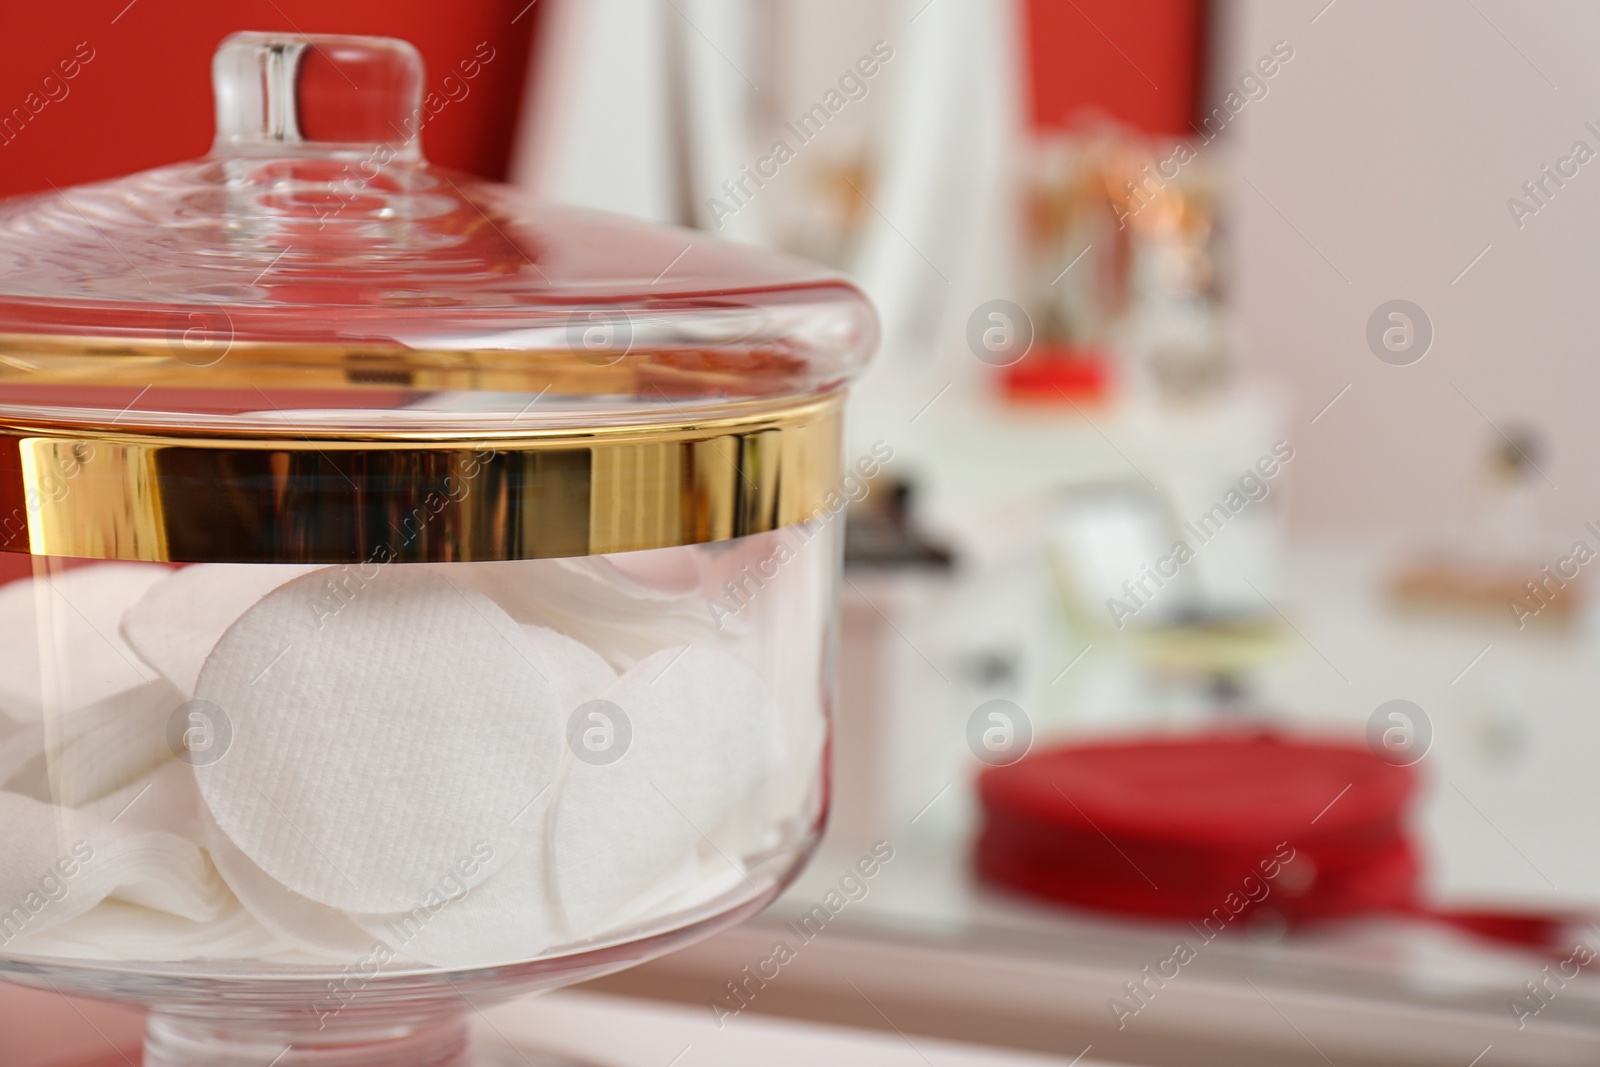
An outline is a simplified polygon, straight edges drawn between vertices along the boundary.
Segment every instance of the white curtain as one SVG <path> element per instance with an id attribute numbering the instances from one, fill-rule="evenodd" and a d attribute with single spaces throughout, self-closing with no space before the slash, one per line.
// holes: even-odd
<path id="1" fill-rule="evenodd" d="M 856 438 L 910 417 L 947 384 L 955 403 L 976 384 L 979 367 L 963 342 L 966 317 L 981 301 L 1012 295 L 1009 274 L 1016 222 L 1011 176 L 1019 152 L 1020 24 L 1015 0 L 541 0 L 550 6 L 515 152 L 513 180 L 548 197 L 718 232 L 718 236 L 764 244 L 779 243 L 772 222 L 791 175 L 783 174 L 731 215 L 712 220 L 707 202 L 772 146 L 760 120 L 784 99 L 817 100 L 832 83 L 788 84 L 822 77 L 791 51 L 825 42 L 865 54 L 875 41 L 830 41 L 830 27 L 862 24 L 860 5 L 868 5 L 893 53 L 860 107 L 872 106 L 874 181 L 863 191 L 872 206 L 853 261 L 844 264 L 877 303 L 884 325 L 884 354 L 857 390 Z M 797 152 L 826 151 L 808 143 Z"/>

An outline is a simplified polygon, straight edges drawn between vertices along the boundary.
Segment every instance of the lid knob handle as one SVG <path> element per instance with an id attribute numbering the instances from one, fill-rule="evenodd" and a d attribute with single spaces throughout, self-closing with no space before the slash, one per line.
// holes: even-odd
<path id="1" fill-rule="evenodd" d="M 224 40 L 212 59 L 217 125 L 213 156 L 304 156 L 328 158 L 358 158 L 380 153 L 387 160 L 421 161 L 419 137 L 423 72 L 420 54 L 406 41 L 378 37 L 237 33 Z"/>

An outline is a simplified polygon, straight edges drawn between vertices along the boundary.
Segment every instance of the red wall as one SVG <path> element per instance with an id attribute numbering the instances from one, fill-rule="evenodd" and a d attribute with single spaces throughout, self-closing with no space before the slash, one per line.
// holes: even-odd
<path id="1" fill-rule="evenodd" d="M 424 53 L 430 88 L 486 40 L 496 55 L 470 84 L 470 93 L 442 110 L 423 130 L 424 151 L 433 161 L 490 177 L 504 177 L 539 4 L 522 0 L 133 0 L 55 0 L 5 5 L 0 43 L 0 117 L 31 100 L 38 110 L 12 139 L 0 142 L 0 196 L 80 183 L 204 154 L 213 134 L 210 56 L 224 35 L 240 30 L 387 35 L 408 39 Z M 83 41 L 94 55 L 70 80 L 61 79 L 60 62 L 71 60 Z M 45 97 L 43 78 L 58 78 L 47 87 L 57 100 Z"/>
<path id="2" fill-rule="evenodd" d="M 1196 113 L 1205 45 L 1206 3 L 1202 0 L 1027 0 L 1027 55 L 1032 96 L 1032 123 L 1037 130 L 1069 129 L 1096 112 L 1147 132 L 1179 135 L 1192 134 L 1190 124 Z"/>
<path id="3" fill-rule="evenodd" d="M 527 0 L 132 0 L 57 0 L 6 5 L 0 37 L 0 116 L 21 105 L 85 41 L 95 57 L 66 84 L 67 96 L 47 103 L 14 140 L 0 141 L 0 196 L 70 185 L 203 154 L 209 145 L 212 125 L 208 59 L 218 41 L 235 30 L 392 35 L 410 40 L 424 53 L 432 85 L 485 40 L 497 55 L 473 83 L 471 95 L 441 112 L 423 132 L 425 152 L 437 162 L 491 177 L 503 177 L 541 4 Z M 1065 128 L 1094 110 L 1150 132 L 1183 134 L 1195 113 L 1206 22 L 1204 0 L 1026 0 L 1032 119 L 1037 129 Z"/>

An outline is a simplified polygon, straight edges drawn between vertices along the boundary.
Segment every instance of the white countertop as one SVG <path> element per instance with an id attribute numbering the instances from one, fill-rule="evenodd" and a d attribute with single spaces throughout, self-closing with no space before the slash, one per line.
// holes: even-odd
<path id="1" fill-rule="evenodd" d="M 940 1040 L 903 1032 L 878 1032 L 752 1015 L 729 1020 L 719 1029 L 710 1012 L 702 1008 L 575 992 L 562 992 L 491 1009 L 480 1021 L 480 1038 L 490 1041 L 497 1032 L 504 1040 L 594 1060 L 609 1067 L 799 1067 L 830 1065 L 873 1067 L 1063 1067 L 1075 1060 Z M 1107 1067 L 1106 1062 L 1087 1057 L 1076 1060 L 1076 1067 Z"/>
<path id="2" fill-rule="evenodd" d="M 504 1047 L 561 1054 L 603 1067 L 808 1067 L 820 1064 L 868 1067 L 1062 1067 L 1072 1060 L 943 1041 L 917 1035 L 871 1032 L 821 1024 L 753 1017 L 736 1019 L 719 1028 L 706 1010 L 589 993 L 558 992 L 490 1007 L 475 1019 L 475 1038 L 484 1050 Z M 98 1067 L 124 1063 L 123 1055 L 137 1062 L 143 1021 L 137 1013 L 116 1007 L 0 984 L 0 1067 L 65 1067 L 91 1063 Z M 1105 1062 L 1083 1057 L 1074 1067 L 1107 1067 Z M 509 1049 L 501 1057 L 507 1065 L 525 1062 Z"/>
<path id="3" fill-rule="evenodd" d="M 840 755 L 855 773 L 877 771 L 875 790 L 840 782 L 839 796 L 891 795 L 890 803 L 838 812 L 828 845 L 786 897 L 749 924 L 635 972 L 601 980 L 604 989 L 706 1004 L 819 899 L 875 837 L 893 842 L 898 858 L 744 1014 L 772 1012 L 884 1027 L 859 1001 L 869 995 L 904 1029 L 1070 1055 L 1092 1041 L 1098 1055 L 1150 1063 L 1466 1064 L 1491 1048 L 1480 1065 L 1600 1063 L 1600 981 L 1587 968 L 1521 1030 L 1508 1002 L 1540 977 L 1544 959 L 1428 924 L 1381 919 L 1297 932 L 1283 939 L 1220 939 L 1120 1030 L 1106 1004 L 1146 965 L 1167 957 L 1183 928 L 1069 911 L 1020 900 L 973 883 L 969 868 L 975 762 L 965 748 L 965 719 L 986 695 L 962 684 L 958 657 L 1042 616 L 1024 601 L 1043 581 L 1020 557 L 1012 567 L 980 576 L 982 606 L 962 591 L 903 597 L 911 606 L 883 640 L 915 696 L 888 713 L 896 741 L 877 763 L 855 749 Z M 1518 631 L 1506 620 L 1401 616 L 1387 609 L 1384 581 L 1394 554 L 1346 547 L 1291 551 L 1274 605 L 1294 623 L 1281 658 L 1257 673 L 1249 702 L 1271 723 L 1360 738 L 1374 708 L 1393 697 L 1416 701 L 1432 720 L 1433 746 L 1418 766 L 1421 788 L 1412 823 L 1426 860 L 1425 892 L 1434 903 L 1600 912 L 1600 774 L 1600 724 L 1592 698 L 1600 689 L 1600 633 L 1583 623 L 1564 633 Z M 1129 648 L 1094 637 L 1095 647 L 1052 688 L 1048 683 L 1085 643 L 1068 638 L 1022 650 L 1024 658 L 1056 657 L 1032 696 L 1017 695 L 1045 738 L 1200 724 L 1208 712 L 1165 700 Z M 882 610 L 895 612 L 889 589 L 864 586 Z M 938 598 L 954 606 L 941 624 Z"/>

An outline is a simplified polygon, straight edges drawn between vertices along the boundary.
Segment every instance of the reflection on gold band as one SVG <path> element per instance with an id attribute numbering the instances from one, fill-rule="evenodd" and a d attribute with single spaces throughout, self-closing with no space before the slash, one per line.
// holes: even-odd
<path id="1" fill-rule="evenodd" d="M 585 352 L 559 348 L 533 351 L 416 349 L 393 344 L 301 344 L 236 341 L 224 314 L 209 325 L 179 330 L 188 320 L 178 319 L 166 341 L 0 333 L 0 385 L 31 387 L 104 387 L 204 389 L 277 390 L 393 391 L 500 391 L 573 396 L 706 396 L 779 393 L 805 367 L 779 344 L 725 341 L 706 349 L 608 351 Z"/>
<path id="2" fill-rule="evenodd" d="M 804 521 L 828 506 L 840 469 L 840 396 L 831 394 L 764 411 L 660 425 L 564 431 L 547 429 L 464 440 L 385 440 L 369 433 L 359 440 L 166 436 L 44 426 L 0 425 L 0 549 L 45 555 L 121 560 L 345 563 L 524 559 L 626 551 L 728 539 Z"/>

